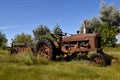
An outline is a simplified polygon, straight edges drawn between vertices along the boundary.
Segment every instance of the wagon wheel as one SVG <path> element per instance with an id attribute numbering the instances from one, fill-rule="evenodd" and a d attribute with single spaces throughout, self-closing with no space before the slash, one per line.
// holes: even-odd
<path id="1" fill-rule="evenodd" d="M 41 39 L 43 40 L 39 40 L 36 45 L 36 55 L 41 57 L 49 59 L 53 59 L 54 57 L 54 44 L 52 43 L 53 42 L 48 39 Z"/>
<path id="2" fill-rule="evenodd" d="M 106 66 L 107 64 L 107 60 L 103 54 L 99 53 L 97 53 L 93 54 L 90 58 L 90 63 L 95 64 L 102 66 Z"/>

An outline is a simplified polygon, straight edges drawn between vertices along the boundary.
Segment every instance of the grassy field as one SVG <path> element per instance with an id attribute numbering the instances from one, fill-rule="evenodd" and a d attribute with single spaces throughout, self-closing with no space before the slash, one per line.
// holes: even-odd
<path id="1" fill-rule="evenodd" d="M 89 61 L 85 60 L 76 61 L 74 60 L 68 62 L 64 61 L 50 61 L 43 59 L 41 59 L 37 58 L 37 59 L 33 57 L 29 54 L 25 54 L 21 53 L 17 55 L 13 55 L 11 56 L 8 51 L 6 51 L 0 50 L 0 80 L 120 80 L 120 55 L 119 51 L 120 48 L 115 49 L 117 48 L 112 49 L 106 48 L 105 51 L 106 52 L 113 57 L 112 64 L 112 65 L 104 67 L 100 67 L 95 65 L 90 64 Z"/>

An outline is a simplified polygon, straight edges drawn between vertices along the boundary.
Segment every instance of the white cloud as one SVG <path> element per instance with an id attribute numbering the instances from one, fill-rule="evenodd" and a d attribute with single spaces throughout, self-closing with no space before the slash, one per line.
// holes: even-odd
<path id="1" fill-rule="evenodd" d="M 17 28 L 21 26 L 15 25 L 12 26 L 0 26 L 0 30 L 8 29 L 13 28 Z"/>

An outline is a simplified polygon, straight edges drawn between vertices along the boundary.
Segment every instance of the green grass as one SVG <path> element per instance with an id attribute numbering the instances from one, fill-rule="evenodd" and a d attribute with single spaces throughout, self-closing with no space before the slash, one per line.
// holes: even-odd
<path id="1" fill-rule="evenodd" d="M 12 56 L 8 54 L 8 51 L 6 51 L 0 50 L 0 80 L 120 80 L 120 55 L 119 50 L 118 48 L 117 52 L 108 50 L 106 50 L 107 53 L 114 57 L 114 59 L 112 61 L 112 65 L 105 67 L 100 67 L 90 64 L 89 61 L 85 60 L 75 61 L 73 60 L 68 62 L 64 61 L 60 62 L 54 61 L 50 61 L 43 59 L 37 59 L 37 60 L 32 57 L 30 57 L 31 53 L 30 55 L 25 53 L 25 55 L 23 54 L 14 55 Z M 30 61 L 32 62 L 29 64 L 26 63 Z M 20 58 L 22 58 L 22 62 L 21 60 Z M 112 51 L 112 55 L 111 53 Z M 37 62 L 38 61 L 40 62 Z"/>

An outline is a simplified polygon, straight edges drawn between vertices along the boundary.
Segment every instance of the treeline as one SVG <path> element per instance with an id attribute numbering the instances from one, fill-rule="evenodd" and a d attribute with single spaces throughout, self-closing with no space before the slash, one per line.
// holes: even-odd
<path id="1" fill-rule="evenodd" d="M 102 2 L 100 7 L 99 16 L 95 17 L 94 17 L 91 19 L 87 19 L 86 30 L 87 33 L 100 33 L 102 37 L 102 42 L 101 40 L 102 46 L 107 46 L 114 47 L 116 44 L 116 40 L 117 42 L 116 36 L 119 32 L 120 24 L 120 9 L 118 8 L 114 5 L 110 4 L 111 5 L 106 5 L 105 2 Z M 62 33 L 62 29 L 61 29 L 59 24 L 56 24 L 52 31 L 49 31 L 51 30 L 47 27 L 49 26 L 43 25 L 39 25 L 37 29 L 33 30 L 34 37 L 32 38 L 33 37 L 29 34 L 23 34 L 25 33 L 17 34 L 14 38 L 13 40 L 12 38 L 12 41 L 17 42 L 22 42 L 20 43 L 24 42 L 31 43 L 36 40 L 40 38 L 40 37 L 45 35 L 47 36 L 51 36 L 48 34 L 53 33 L 58 34 Z M 4 34 L 0 32 L 0 47 L 4 48 L 7 41 L 5 34 Z M 83 27 L 84 27 L 82 23 L 82 27 L 81 25 L 80 29 L 81 34 L 83 31 Z M 83 22 L 84 24 L 84 21 Z"/>

